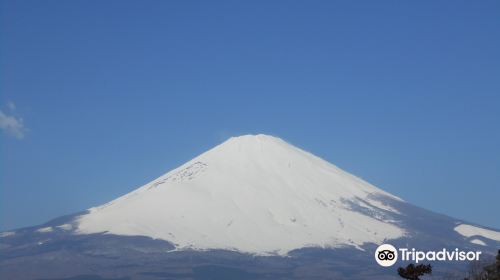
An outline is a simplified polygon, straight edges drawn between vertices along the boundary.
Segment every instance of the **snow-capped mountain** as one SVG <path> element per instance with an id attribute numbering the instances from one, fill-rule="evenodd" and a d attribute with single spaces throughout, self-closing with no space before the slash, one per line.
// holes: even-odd
<path id="1" fill-rule="evenodd" d="M 417 207 L 364 181 L 313 155 L 293 146 L 278 138 L 265 135 L 248 135 L 232 138 L 134 191 L 103 205 L 75 214 L 59 218 L 42 225 L 0 233 L 0 279 L 24 279 L 57 278 L 88 274 L 106 277 L 127 277 L 134 279 L 328 279 L 336 278 L 361 279 L 388 279 L 394 274 L 378 266 L 373 259 L 374 250 L 380 244 L 385 243 L 424 250 L 438 250 L 444 248 L 467 250 L 481 250 L 485 255 L 495 253 L 500 246 L 500 231 L 456 219 Z"/>
<path id="2" fill-rule="evenodd" d="M 358 246 L 368 242 L 379 243 L 386 239 L 394 239 L 404 235 L 405 231 L 390 214 L 399 212 L 379 198 L 399 199 L 315 156 L 293 146 L 278 138 L 264 135 L 249 135 L 232 138 L 181 166 L 132 192 L 106 204 L 92 209 L 77 220 L 77 233 L 85 234 L 103 232 L 130 236 L 139 235 L 171 241 L 178 249 L 188 248 L 201 249 L 227 249 L 258 254 L 285 254 L 294 249 L 313 246 L 324 247 L 334 247 L 344 245 Z M 353 206 L 361 207 L 366 211 L 354 211 Z"/>

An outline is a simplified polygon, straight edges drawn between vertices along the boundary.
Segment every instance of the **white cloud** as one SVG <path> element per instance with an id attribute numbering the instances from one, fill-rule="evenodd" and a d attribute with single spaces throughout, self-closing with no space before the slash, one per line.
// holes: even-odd
<path id="1" fill-rule="evenodd" d="M 24 138 L 25 133 L 26 129 L 23 123 L 23 119 L 22 118 L 18 118 L 14 116 L 5 114 L 5 113 L 0 110 L 0 129 L 10 135 L 18 139 L 20 139 Z M 12 111 L 15 107 L 14 103 L 10 103 L 13 105 L 8 105 L 11 109 Z"/>
<path id="2" fill-rule="evenodd" d="M 7 104 L 7 107 L 12 111 L 14 111 L 16 109 L 16 105 L 12 102 L 10 100 Z"/>

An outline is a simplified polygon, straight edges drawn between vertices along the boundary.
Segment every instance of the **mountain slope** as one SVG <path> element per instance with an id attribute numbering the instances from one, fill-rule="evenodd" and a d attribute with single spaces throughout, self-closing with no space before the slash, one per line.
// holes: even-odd
<path id="1" fill-rule="evenodd" d="M 233 138 L 140 188 L 107 204 L 90 209 L 90 213 L 79 217 L 77 232 L 83 234 L 106 232 L 119 235 L 138 235 L 167 240 L 175 244 L 178 249 L 228 249 L 257 254 L 285 254 L 291 250 L 309 246 L 330 247 L 345 245 L 359 246 L 367 242 L 378 243 L 387 238 L 393 239 L 403 236 L 406 231 L 388 216 L 398 212 L 378 198 L 383 197 L 396 200 L 401 200 L 385 192 L 317 157 L 292 146 L 280 139 L 264 135 L 249 135 Z M 365 211 L 354 211 L 353 206 L 363 207 Z"/>

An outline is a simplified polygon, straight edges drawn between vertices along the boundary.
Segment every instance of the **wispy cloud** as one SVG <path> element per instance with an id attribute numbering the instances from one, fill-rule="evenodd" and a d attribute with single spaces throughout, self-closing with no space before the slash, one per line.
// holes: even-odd
<path id="1" fill-rule="evenodd" d="M 11 101 L 10 100 L 7 104 L 7 107 L 12 111 L 16 109 L 16 105 Z"/>
<path id="2" fill-rule="evenodd" d="M 22 118 L 11 115 L 9 115 L 1 110 L 0 111 L 0 129 L 9 135 L 10 135 L 18 139 L 20 139 L 24 138 L 26 130 Z M 14 103 L 10 101 L 7 105 L 10 110 L 10 111 L 14 111 L 16 107 Z"/>

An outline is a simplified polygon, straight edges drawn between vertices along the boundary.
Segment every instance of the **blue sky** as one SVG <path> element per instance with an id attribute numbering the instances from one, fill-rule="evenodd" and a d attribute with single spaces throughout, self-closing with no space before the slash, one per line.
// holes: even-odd
<path id="1" fill-rule="evenodd" d="M 329 161 L 418 206 L 499 229 L 498 208 L 500 189 L 500 6 L 499 1 L 246 1 L 199 1 L 1 1 L 0 53 L 0 226 L 2 230 L 42 223 L 50 219 L 101 204 L 134 189 L 232 136 L 251 133 L 264 133 L 278 136 Z"/>

